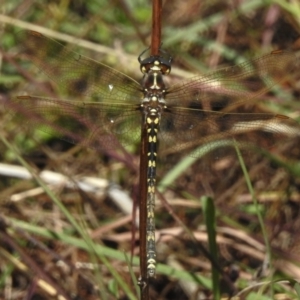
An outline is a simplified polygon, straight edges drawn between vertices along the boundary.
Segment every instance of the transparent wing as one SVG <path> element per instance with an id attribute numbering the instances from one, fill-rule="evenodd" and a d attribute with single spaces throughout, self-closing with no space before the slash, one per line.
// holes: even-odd
<path id="1" fill-rule="evenodd" d="M 250 142 L 265 147 L 269 147 L 289 137 L 299 135 L 299 124 L 291 119 L 279 114 L 257 113 L 247 113 L 247 106 L 253 109 L 253 105 L 265 99 L 269 99 L 293 78 L 298 71 L 299 61 L 294 53 L 278 51 L 232 67 L 221 69 L 204 76 L 199 75 L 175 85 L 169 88 L 166 98 L 168 110 L 162 119 L 160 136 L 169 145 L 173 145 L 174 151 L 181 151 L 203 145 L 205 146 L 192 154 L 198 156 L 203 152 L 211 151 L 215 145 L 219 147 L 232 144 L 233 138 L 246 153 L 250 146 Z M 217 139 L 218 143 L 211 143 Z"/>
<path id="2" fill-rule="evenodd" d="M 202 146 L 199 150 L 194 151 L 192 155 L 197 157 L 209 152 L 213 151 L 215 147 L 233 146 L 233 139 L 246 154 L 253 144 L 268 148 L 272 147 L 277 142 L 279 142 L 286 138 L 300 136 L 299 126 L 294 120 L 285 116 L 277 114 L 257 113 L 226 113 L 211 111 L 207 111 L 195 109 L 174 108 L 168 113 L 165 113 L 161 121 L 161 129 L 159 133 L 159 137 L 162 144 L 173 145 L 172 147 L 168 146 L 168 150 L 163 152 L 169 153 L 189 150 L 189 153 L 198 146 Z M 172 134 L 176 131 L 176 135 Z M 218 151 L 219 154 L 223 151 Z"/>
<path id="3" fill-rule="evenodd" d="M 181 106 L 206 109 L 215 109 L 219 110 L 225 108 L 229 110 L 243 104 L 252 104 L 266 96 L 267 92 L 290 79 L 299 69 L 299 60 L 293 52 L 277 51 L 256 59 L 254 59 L 238 65 L 221 69 L 206 75 L 198 75 L 175 85 L 168 90 L 167 101 L 170 106 Z"/>
<path id="4" fill-rule="evenodd" d="M 123 103 L 116 105 L 100 103 L 85 103 L 77 101 L 66 101 L 59 99 L 53 99 L 30 96 L 20 96 L 14 101 L 9 104 L 11 110 L 21 123 L 34 128 L 38 128 L 43 131 L 75 144 L 79 144 L 99 150 L 105 150 L 114 149 L 119 146 L 119 143 L 126 146 L 140 140 L 141 113 L 138 106 L 128 105 Z"/>
<path id="5" fill-rule="evenodd" d="M 140 103 L 142 95 L 140 84 L 131 78 L 120 72 L 96 61 L 85 57 L 73 51 L 68 47 L 61 44 L 56 41 L 46 37 L 37 32 L 31 31 L 21 31 L 18 38 L 21 42 L 22 46 L 22 55 L 32 62 L 40 71 L 46 75 L 59 86 L 61 92 L 65 95 L 72 96 L 81 96 L 83 101 L 86 97 L 89 101 L 98 102 L 104 101 L 109 103 L 120 102 Z"/>
<path id="6" fill-rule="evenodd" d="M 129 77 L 105 65 L 79 55 L 63 45 L 36 32 L 21 32 L 24 40 L 23 54 L 59 86 L 60 90 L 71 99 L 80 97 L 82 101 L 64 100 L 57 98 L 53 99 L 31 96 L 20 96 L 8 104 L 9 110 L 23 116 L 23 121 L 33 127 L 37 126 L 46 132 L 55 134 L 65 140 L 101 150 L 116 148 L 118 144 L 127 145 L 140 139 L 140 128 L 142 120 L 140 104 L 143 95 L 141 87 L 138 83 Z M 239 108 L 245 104 L 250 105 L 271 96 L 270 90 L 281 88 L 297 71 L 298 61 L 294 53 L 278 51 L 239 65 L 219 70 L 205 76 L 199 75 L 169 88 L 166 95 L 167 110 L 162 114 L 159 136 L 161 143 L 167 145 L 169 151 L 182 151 L 203 145 L 206 151 L 212 150 L 212 141 L 219 140 L 218 144 L 223 147 L 234 138 L 241 147 L 247 148 L 250 141 L 268 147 L 286 136 L 298 135 L 299 130 L 295 121 L 281 115 L 260 113 L 247 113 Z M 201 155 L 200 150 L 193 155 Z"/>
<path id="7" fill-rule="evenodd" d="M 45 132 L 49 133 L 75 144 L 80 144 L 100 150 L 114 149 L 120 144 L 127 145 L 140 139 L 141 114 L 138 107 L 142 98 L 141 85 L 131 78 L 105 65 L 83 56 L 73 51 L 69 48 L 37 32 L 31 31 L 21 31 L 18 37 L 22 44 L 22 50 L 20 56 L 24 57 L 34 64 L 37 68 L 57 85 L 61 94 L 68 99 L 38 97 L 40 96 L 18 96 L 7 104 L 7 110 L 17 118 L 19 122 L 33 128 L 38 128 Z M 74 101 L 79 98 L 83 101 Z"/>

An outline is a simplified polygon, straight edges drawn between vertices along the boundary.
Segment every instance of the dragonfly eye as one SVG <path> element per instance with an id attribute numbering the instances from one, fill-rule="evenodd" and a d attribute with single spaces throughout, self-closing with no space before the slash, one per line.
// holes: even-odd
<path id="1" fill-rule="evenodd" d="M 140 69 L 143 74 L 147 74 L 150 71 L 155 71 L 160 72 L 164 75 L 166 75 L 170 73 L 171 69 L 171 61 L 170 59 L 168 60 L 160 56 L 150 56 L 150 57 L 143 59 L 145 60 L 140 60 Z"/>

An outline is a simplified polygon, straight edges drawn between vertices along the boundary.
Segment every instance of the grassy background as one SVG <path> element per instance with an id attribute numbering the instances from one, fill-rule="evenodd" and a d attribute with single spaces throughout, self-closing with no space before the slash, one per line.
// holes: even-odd
<path id="1" fill-rule="evenodd" d="M 0 175 L 0 299 L 55 299 L 59 293 L 69 299 L 134 299 L 137 294 L 125 260 L 125 252 L 129 257 L 132 246 L 136 259 L 139 245 L 132 238 L 131 206 L 136 202 L 138 171 L 138 145 L 131 145 L 128 156 L 106 155 L 66 143 L 37 130 L 28 131 L 25 126 L 12 120 L 1 105 L 1 134 L 11 144 L 0 142 L 0 161 L 8 165 Z M 172 211 L 194 234 L 198 242 L 206 247 L 207 239 L 200 196 L 212 195 L 216 209 L 216 220 L 220 267 L 233 281 L 237 292 L 243 292 L 241 299 L 297 299 L 294 280 L 300 280 L 299 222 L 300 180 L 299 161 L 300 155 L 299 140 L 294 139 L 274 157 L 269 154 L 246 157 L 246 164 L 259 204 L 254 204 L 238 160 L 232 161 L 222 158 L 212 164 L 208 173 L 201 160 L 188 164 L 180 153 L 165 158 L 159 166 L 159 184 L 162 195 L 172 206 Z M 141 76 L 137 56 L 150 44 L 151 26 L 151 3 L 147 1 L 0 1 L 1 68 L 0 85 L 0 100 L 5 101 L 27 89 L 29 69 L 22 73 L 13 59 L 20 49 L 15 37 L 21 29 L 35 30 L 64 42 L 74 43 L 80 53 L 109 65 L 138 80 Z M 206 73 L 220 66 L 232 65 L 278 49 L 299 50 L 300 6 L 297 2 L 281 1 L 190 1 L 165 1 L 163 9 L 163 46 L 174 58 L 171 81 L 187 77 L 195 73 Z M 166 208 L 157 200 L 158 254 L 159 265 L 157 278 L 151 287 L 151 297 L 159 299 L 211 299 L 211 271 L 209 262 L 201 252 L 200 246 L 183 233 L 183 225 L 175 221 Z M 78 188 L 78 180 L 74 184 L 61 180 L 48 190 L 35 180 L 23 178 L 20 170 L 11 167 L 21 164 L 21 156 L 25 159 L 23 166 L 35 174 L 43 170 L 51 170 L 75 181 L 89 176 L 98 179 L 98 187 L 90 191 Z M 289 89 L 290 97 L 268 105 L 263 109 L 277 113 L 283 113 L 299 121 L 299 85 L 296 80 L 294 86 Z M 178 175 L 166 184 L 167 175 L 172 176 L 173 167 L 181 158 L 183 167 Z M 116 191 L 121 192 L 121 205 L 127 195 L 131 196 L 125 208 L 116 203 Z M 264 237 L 269 241 L 272 262 L 266 261 L 266 245 Z M 257 215 L 257 208 L 262 213 L 266 232 L 265 237 Z M 138 276 L 138 261 L 134 258 L 132 271 Z M 228 293 L 228 285 L 221 283 L 223 297 Z M 119 189 L 114 189 L 111 182 L 119 184 Z"/>

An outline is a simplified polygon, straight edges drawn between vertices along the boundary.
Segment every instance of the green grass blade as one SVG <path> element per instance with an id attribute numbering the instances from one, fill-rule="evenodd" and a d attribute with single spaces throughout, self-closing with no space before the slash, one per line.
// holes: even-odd
<path id="1" fill-rule="evenodd" d="M 260 225 L 266 248 L 267 262 L 268 260 L 270 267 L 272 264 L 272 260 L 271 247 L 268 238 L 267 232 L 264 223 L 260 208 L 259 209 L 259 204 L 255 195 L 255 193 L 245 164 L 241 153 L 238 147 L 237 142 L 235 145 L 235 150 L 236 150 L 240 165 L 242 169 L 247 186 L 252 198 L 252 200 L 256 209 L 256 214 Z M 273 296 L 274 292 L 271 284 L 271 290 Z"/>
<path id="2" fill-rule="evenodd" d="M 218 249 L 216 241 L 216 228 L 215 209 L 214 205 L 213 200 L 211 197 L 203 196 L 201 199 L 203 210 L 208 236 L 209 251 L 213 259 L 213 261 L 217 262 L 218 260 Z M 218 300 L 220 299 L 221 295 L 220 287 L 219 274 L 218 270 L 211 263 L 212 275 L 212 279 L 213 295 L 214 295 L 213 299 Z"/>

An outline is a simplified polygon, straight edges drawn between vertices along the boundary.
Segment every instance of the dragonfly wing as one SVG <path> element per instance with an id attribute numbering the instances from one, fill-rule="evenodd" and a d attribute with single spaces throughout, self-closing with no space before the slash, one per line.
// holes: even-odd
<path id="1" fill-rule="evenodd" d="M 140 133 L 141 115 L 138 106 L 135 107 L 131 105 L 122 104 L 114 105 L 111 104 L 85 103 L 77 101 L 72 102 L 59 99 L 53 99 L 30 96 L 19 96 L 16 100 L 7 104 L 14 117 L 17 116 L 19 122 L 27 125 L 32 128 L 37 128 L 47 133 L 52 134 L 71 143 L 78 144 L 103 151 L 119 147 L 120 143 L 124 146 L 137 142 L 140 138 Z"/>
<path id="2" fill-rule="evenodd" d="M 72 97 L 81 96 L 81 98 L 86 98 L 90 101 L 98 102 L 109 101 L 112 103 L 117 102 L 124 102 L 137 103 L 141 100 L 142 94 L 140 84 L 131 78 L 122 73 L 103 64 L 83 56 L 71 50 L 69 46 L 65 46 L 60 43 L 37 32 L 31 31 L 21 31 L 18 38 L 21 42 L 23 48 L 21 54 L 33 63 L 39 70 L 56 83 L 61 93 Z"/>
<path id="3" fill-rule="evenodd" d="M 169 113 L 164 114 L 161 121 L 161 129 L 159 135 L 162 143 L 168 145 L 169 153 L 181 151 L 191 150 L 200 147 L 191 155 L 198 157 L 217 148 L 227 146 L 234 147 L 234 140 L 246 154 L 251 148 L 251 146 L 256 145 L 268 148 L 272 147 L 277 142 L 281 142 L 284 138 L 300 136 L 299 126 L 296 121 L 283 115 L 262 113 L 255 113 L 251 114 L 241 113 L 225 113 L 213 111 L 195 110 L 180 108 L 172 108 Z"/>
<path id="4" fill-rule="evenodd" d="M 299 66 L 299 60 L 293 52 L 277 51 L 253 60 L 234 66 L 218 70 L 207 75 L 198 75 L 173 86 L 168 90 L 167 99 L 169 105 L 174 106 L 188 106 L 206 110 L 215 109 L 219 110 L 225 108 L 229 111 L 241 105 L 247 104 L 252 104 L 262 99 L 270 89 L 280 83 L 284 82 L 290 79 L 292 74 L 298 70 Z"/>
<path id="5" fill-rule="evenodd" d="M 171 151 L 181 151 L 201 146 L 192 155 L 199 157 L 204 153 L 212 151 L 216 148 L 224 147 L 224 153 L 226 146 L 232 146 L 235 140 L 246 154 L 250 148 L 249 143 L 263 146 L 268 148 L 287 137 L 297 135 L 299 131 L 299 125 L 293 120 L 282 115 L 262 113 L 247 113 L 245 106 L 251 105 L 271 95 L 270 89 L 277 87 L 291 79 L 297 70 L 298 60 L 294 53 L 278 51 L 232 67 L 221 69 L 204 76 L 199 75 L 170 87 L 166 96 L 168 109 L 162 118 L 160 135 L 167 145 L 174 145 Z"/>

